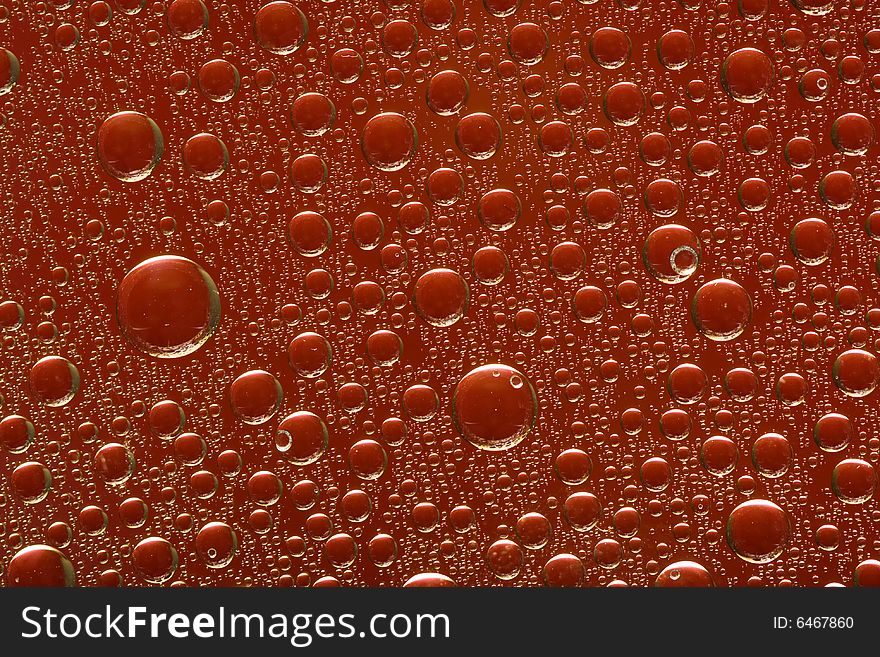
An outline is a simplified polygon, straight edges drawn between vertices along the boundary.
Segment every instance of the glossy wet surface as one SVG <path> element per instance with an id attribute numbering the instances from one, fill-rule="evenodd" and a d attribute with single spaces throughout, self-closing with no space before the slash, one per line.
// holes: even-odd
<path id="1" fill-rule="evenodd" d="M 880 10 L 866 0 L 733 1 L 390 0 L 310 2 L 0 1 L 0 186 L 4 199 L 0 232 L 0 561 L 5 585 L 621 585 L 812 586 L 880 584 L 878 457 L 880 185 L 877 114 L 880 79 Z"/>

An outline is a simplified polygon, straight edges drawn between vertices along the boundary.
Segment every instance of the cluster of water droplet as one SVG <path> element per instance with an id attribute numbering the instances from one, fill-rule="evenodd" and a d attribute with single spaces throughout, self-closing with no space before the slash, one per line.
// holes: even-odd
<path id="1" fill-rule="evenodd" d="M 0 134 L 5 221 L 0 222 L 0 447 L 0 559 L 6 584 L 477 585 L 827 585 L 880 583 L 877 492 L 880 298 L 880 174 L 875 130 L 880 84 L 880 9 L 863 0 L 661 0 L 490 0 L 250 1 L 228 4 L 200 0 L 0 1 Z"/>

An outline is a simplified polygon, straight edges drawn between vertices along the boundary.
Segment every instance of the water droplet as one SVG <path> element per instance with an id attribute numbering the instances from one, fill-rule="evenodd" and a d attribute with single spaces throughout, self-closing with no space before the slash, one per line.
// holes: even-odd
<path id="1" fill-rule="evenodd" d="M 537 415 L 537 401 L 534 389 L 526 377 L 514 368 L 500 364 L 491 364 L 474 368 L 460 380 L 454 391 L 452 399 L 452 416 L 459 433 L 469 442 L 479 449 L 494 451 L 506 450 L 519 444 L 533 428 Z M 525 386 L 515 387 L 510 382 L 515 376 L 525 382 Z"/>
<path id="2" fill-rule="evenodd" d="M 123 111 L 112 115 L 103 122 L 98 131 L 97 144 L 98 161 L 110 175 L 124 182 L 134 182 L 142 180 L 149 176 L 158 164 L 164 152 L 164 141 L 161 131 L 154 121 L 142 113 L 131 111 Z"/>
<path id="3" fill-rule="evenodd" d="M 188 259 L 179 256 L 165 255 L 148 259 L 140 263 L 126 274 L 119 285 L 117 303 L 117 319 L 121 332 L 135 348 L 157 358 L 179 358 L 192 353 L 201 347 L 211 338 L 220 322 L 221 313 L 220 296 L 212 278 L 200 266 Z"/>

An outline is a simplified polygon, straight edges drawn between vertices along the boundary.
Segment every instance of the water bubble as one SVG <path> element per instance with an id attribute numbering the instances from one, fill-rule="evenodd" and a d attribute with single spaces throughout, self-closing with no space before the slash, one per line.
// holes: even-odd
<path id="1" fill-rule="evenodd" d="M 799 92 L 804 99 L 811 102 L 819 102 L 826 98 L 831 89 L 831 78 L 828 73 L 821 69 L 813 69 L 804 73 L 800 79 L 798 85 Z"/>
<path id="2" fill-rule="evenodd" d="M 316 257 L 321 255 L 329 248 L 332 238 L 332 230 L 330 224 L 321 214 L 311 211 L 303 211 L 293 216 L 288 225 L 288 235 L 292 246 L 299 255 L 306 257 Z"/>
<path id="3" fill-rule="evenodd" d="M 816 152 L 814 143 L 809 138 L 803 137 L 795 137 L 788 141 L 784 149 L 784 153 L 787 161 L 792 167 L 801 169 L 810 167 L 814 161 Z"/>
<path id="4" fill-rule="evenodd" d="M 721 278 L 703 284 L 694 295 L 691 306 L 691 314 L 694 324 L 701 334 L 714 341 L 730 341 L 741 335 L 751 320 L 752 304 L 748 294 L 741 285 L 731 280 Z"/>
<path id="5" fill-rule="evenodd" d="M 207 62 L 199 69 L 197 78 L 200 90 L 206 98 L 213 102 L 222 103 L 230 101 L 239 90 L 241 82 L 240 75 L 236 67 L 224 59 L 215 59 Z"/>
<path id="6" fill-rule="evenodd" d="M 6 568 L 6 580 L 9 587 L 71 587 L 76 585 L 76 574 L 72 564 L 66 556 L 55 548 L 45 545 L 31 545 L 20 550 L 13 556 Z"/>
<path id="7" fill-rule="evenodd" d="M 118 510 L 120 518 L 125 526 L 131 529 L 138 528 L 144 525 L 149 515 L 149 510 L 145 502 L 139 498 L 128 498 L 119 503 Z"/>
<path id="8" fill-rule="evenodd" d="M 599 321 L 604 314 L 607 307 L 607 296 L 600 288 L 593 286 L 583 286 L 577 290 L 573 298 L 572 303 L 575 316 L 582 322 L 587 323 L 594 323 Z"/>
<path id="9" fill-rule="evenodd" d="M 250 425 L 256 425 L 263 424 L 276 414 L 281 404 L 283 397 L 283 392 L 280 383 L 272 374 L 262 370 L 252 370 L 237 377 L 230 386 L 229 393 L 229 398 L 232 409 L 236 416 L 243 422 Z"/>
<path id="10" fill-rule="evenodd" d="M 355 285 L 352 291 L 352 302 L 355 309 L 367 315 L 375 315 L 381 310 L 385 303 L 386 297 L 382 287 L 373 281 L 361 281 Z"/>
<path id="11" fill-rule="evenodd" d="M 592 224 L 601 229 L 606 229 L 611 227 L 617 223 L 622 212 L 622 204 L 618 195 L 613 191 L 609 189 L 597 189 L 590 192 L 587 196 L 584 203 L 584 210 L 588 219 Z"/>
<path id="12" fill-rule="evenodd" d="M 455 582 L 447 576 L 439 573 L 420 573 L 409 578 L 402 586 L 406 588 L 419 587 L 456 587 Z"/>
<path id="13" fill-rule="evenodd" d="M 330 366 L 332 359 L 332 349 L 330 344 L 324 336 L 314 332 L 303 332 L 292 339 L 288 347 L 288 359 L 291 367 L 298 376 L 309 378 L 316 378 L 322 375 Z"/>
<path id="14" fill-rule="evenodd" d="M 312 92 L 308 92 L 300 95 L 295 99 L 291 107 L 290 116 L 293 127 L 300 133 L 309 137 L 321 136 L 326 133 L 333 127 L 336 117 L 336 108 L 332 101 L 324 94 Z"/>
<path id="15" fill-rule="evenodd" d="M 768 152 L 773 141 L 772 135 L 769 129 L 763 125 L 757 124 L 750 127 L 744 131 L 742 140 L 744 149 L 749 153 L 753 155 L 762 155 Z"/>
<path id="16" fill-rule="evenodd" d="M 0 445 L 9 452 L 13 454 L 17 454 L 25 452 L 34 441 L 35 431 L 34 425 L 25 417 L 18 415 L 9 415 L 0 420 Z"/>
<path id="17" fill-rule="evenodd" d="M 558 108 L 563 114 L 570 115 L 576 115 L 582 112 L 586 105 L 587 101 L 587 96 L 586 92 L 580 84 L 575 82 L 569 82 L 560 86 L 556 94 L 556 104 Z"/>
<path id="18" fill-rule="evenodd" d="M 509 269 L 509 261 L 506 254 L 499 247 L 487 246 L 479 249 L 474 253 L 472 261 L 472 268 L 474 276 L 479 282 L 485 285 L 496 285 L 502 282 L 507 274 Z"/>
<path id="19" fill-rule="evenodd" d="M 25 462 L 15 467 L 10 476 L 10 487 L 17 497 L 26 504 L 35 504 L 45 499 L 50 491 L 52 480 L 51 472 L 40 462 Z"/>
<path id="20" fill-rule="evenodd" d="M 537 24 L 527 22 L 518 24 L 511 29 L 508 39 L 508 49 L 512 58 L 520 64 L 531 65 L 539 63 L 544 57 L 549 47 L 549 38 L 542 28 Z"/>
<path id="21" fill-rule="evenodd" d="M 838 170 L 830 172 L 821 179 L 819 185 L 819 194 L 823 202 L 831 208 L 839 210 L 845 210 L 852 206 L 855 200 L 857 188 L 855 180 L 852 174 L 847 171 Z"/>
<path id="22" fill-rule="evenodd" d="M 679 70 L 687 66 L 694 57 L 695 50 L 695 46 L 691 36 L 686 32 L 678 29 L 668 31 L 661 36 L 657 44 L 657 52 L 659 60 L 665 67 L 671 70 Z"/>
<path id="23" fill-rule="evenodd" d="M 714 582 L 712 576 L 704 566 L 698 563 L 691 561 L 680 561 L 668 565 L 659 573 L 655 581 L 655 586 L 660 587 L 714 587 Z"/>
<path id="24" fill-rule="evenodd" d="M 18 302 L 10 300 L 0 302 L 0 330 L 12 332 L 20 329 L 23 324 L 25 316 L 24 310 Z"/>
<path id="25" fill-rule="evenodd" d="M 840 530 L 836 525 L 827 524 L 821 526 L 816 530 L 815 537 L 816 543 L 820 549 L 827 551 L 833 551 L 837 549 L 840 544 Z"/>
<path id="26" fill-rule="evenodd" d="M 550 523 L 544 515 L 536 512 L 531 512 L 525 514 L 518 519 L 515 526 L 516 534 L 523 546 L 528 549 L 534 550 L 538 550 L 547 545 L 552 535 L 552 528 Z"/>
<path id="27" fill-rule="evenodd" d="M 665 283 L 674 284 L 680 283 L 686 280 L 696 272 L 702 255 L 701 247 L 698 239 L 694 233 L 686 227 L 676 224 L 668 224 L 653 230 L 646 239 L 642 252 L 642 257 L 648 272 L 658 280 Z"/>
<path id="28" fill-rule="evenodd" d="M 665 490 L 668 486 L 671 480 L 672 473 L 669 464 L 665 459 L 658 457 L 653 457 L 646 460 L 642 465 L 640 469 L 640 474 L 642 482 L 647 489 L 653 492 L 659 492 Z"/>
<path id="29" fill-rule="evenodd" d="M 828 452 L 835 452 L 843 450 L 854 439 L 855 431 L 852 422 L 847 416 L 840 413 L 827 413 L 820 418 L 814 426 L 813 433 L 814 441 L 821 450 Z"/>
<path id="30" fill-rule="evenodd" d="M 865 586 L 876 587 L 880 586 L 880 561 L 873 559 L 867 559 L 862 561 L 856 566 L 853 579 L 854 585 L 860 587 Z"/>
<path id="31" fill-rule="evenodd" d="M 318 461 L 327 449 L 329 436 L 327 427 L 323 420 L 313 413 L 306 411 L 297 411 L 283 419 L 279 425 L 276 435 L 275 444 L 278 451 L 287 459 L 299 466 L 304 466 Z"/>
<path id="32" fill-rule="evenodd" d="M 364 68 L 364 62 L 362 57 L 356 50 L 349 48 L 341 48 L 335 52 L 330 58 L 329 63 L 331 72 L 338 81 L 344 84 L 353 84 L 359 80 Z"/>
<path id="33" fill-rule="evenodd" d="M 592 462 L 589 456 L 583 451 L 576 448 L 572 448 L 561 452 L 556 458 L 554 462 L 554 471 L 559 479 L 564 483 L 571 486 L 579 485 L 587 481 L 592 471 Z"/>
<path id="34" fill-rule="evenodd" d="M 803 403 L 806 397 L 807 389 L 807 383 L 805 378 L 798 373 L 786 372 L 778 378 L 775 388 L 776 397 L 784 406 L 797 406 Z"/>
<path id="35" fill-rule="evenodd" d="M 713 436 L 704 441 L 700 449 L 700 460 L 704 468 L 710 473 L 719 477 L 729 474 L 733 471 L 738 460 L 738 450 L 735 443 L 725 436 Z"/>
<path id="36" fill-rule="evenodd" d="M 371 562 L 379 568 L 386 568 L 394 563 L 397 557 L 398 553 L 397 543 L 393 537 L 387 534 L 378 534 L 371 538 L 368 544 L 367 551 Z M 416 584 L 411 584 L 411 586 L 418 586 L 418 580 Z"/>
<path id="37" fill-rule="evenodd" d="M 610 87 L 605 93 L 603 99 L 603 109 L 608 119 L 613 123 L 619 126 L 630 126 L 638 122 L 645 112 L 646 102 L 645 95 L 639 86 L 632 82 L 619 82 Z"/>
<path id="38" fill-rule="evenodd" d="M 508 189 L 498 188 L 485 193 L 480 199 L 477 206 L 477 214 L 482 224 L 491 231 L 503 231 L 511 229 L 520 217 L 522 212 L 522 205 L 517 195 Z"/>
<path id="39" fill-rule="evenodd" d="M 165 255 L 148 259 L 140 263 L 126 274 L 119 285 L 117 303 L 117 319 L 121 332 L 135 348 L 156 358 L 179 358 L 195 352 L 211 338 L 220 322 L 221 312 L 220 297 L 213 280 L 202 267 L 188 259 L 179 256 Z"/>
<path id="40" fill-rule="evenodd" d="M 90 536 L 100 536 L 105 534 L 108 525 L 109 519 L 106 512 L 100 507 L 93 505 L 88 505 L 81 510 L 78 516 L 78 524 L 81 530 Z"/>
<path id="41" fill-rule="evenodd" d="M 150 409 L 148 415 L 148 422 L 151 432 L 161 438 L 166 439 L 176 436 L 184 427 L 186 418 L 183 410 L 179 404 L 172 400 L 162 400 L 153 405 Z"/>
<path id="42" fill-rule="evenodd" d="M 427 107 L 440 116 L 447 116 L 455 114 L 465 106 L 469 96 L 469 85 L 465 77 L 456 70 L 444 70 L 434 75 L 429 82 L 426 92 Z"/>
<path id="43" fill-rule="evenodd" d="M 567 497 L 563 505 L 563 514 L 568 525 L 577 532 L 585 532 L 597 525 L 602 513 L 602 505 L 594 494 L 587 492 L 576 492 Z"/>
<path id="44" fill-rule="evenodd" d="M 427 207 L 424 203 L 417 201 L 412 201 L 403 205 L 398 212 L 398 223 L 401 229 L 405 232 L 412 235 L 421 234 L 430 225 L 430 213 Z"/>
<path id="45" fill-rule="evenodd" d="M 391 57 L 401 58 L 405 57 L 414 51 L 418 43 L 418 32 L 415 26 L 407 20 L 392 20 L 385 25 L 382 31 L 381 38 L 383 48 Z"/>
<path id="46" fill-rule="evenodd" d="M 424 273 L 417 280 L 414 286 L 412 299 L 413 305 L 421 318 L 430 325 L 437 327 L 447 327 L 453 325 L 463 318 L 468 309 L 470 293 L 468 285 L 458 273 L 449 269 L 437 268 Z"/>
<path id="47" fill-rule="evenodd" d="M 563 553 L 552 557 L 547 561 L 542 569 L 542 577 L 546 585 L 550 587 L 574 587 L 578 586 L 582 583 L 585 576 L 585 569 L 582 561 L 575 555 Z"/>
<path id="48" fill-rule="evenodd" d="M 149 583 L 158 584 L 168 581 L 176 572 L 179 562 L 177 550 L 166 539 L 159 537 L 149 537 L 139 542 L 134 548 L 131 556 L 135 571 L 144 580 Z"/>
<path id="49" fill-rule="evenodd" d="M 501 364 L 490 364 L 475 368 L 462 377 L 454 390 L 452 400 L 452 417 L 458 431 L 466 440 L 479 449 L 494 451 L 506 450 L 519 444 L 533 428 L 537 415 L 537 399 L 533 386 L 522 373 L 511 367 Z M 523 380 L 526 384 L 515 388 L 511 382 L 515 379 Z"/>
<path id="50" fill-rule="evenodd" d="M 833 0 L 792 0 L 795 7 L 805 14 L 815 16 L 827 14 L 832 10 L 834 4 Z"/>
<path id="51" fill-rule="evenodd" d="M 768 56 L 760 50 L 748 47 L 737 50 L 727 57 L 721 67 L 721 83 L 727 93 L 735 100 L 742 103 L 756 103 L 765 97 L 769 91 L 774 80 L 774 67 Z"/>
<path id="52" fill-rule="evenodd" d="M 832 375 L 835 385 L 846 395 L 852 397 L 864 397 L 871 394 L 880 383 L 880 363 L 875 355 L 862 349 L 850 349 L 840 354 L 833 364 Z"/>
<path id="53" fill-rule="evenodd" d="M 201 133 L 189 138 L 184 145 L 183 154 L 184 167 L 193 175 L 204 180 L 214 180 L 223 174 L 229 165 L 229 154 L 225 145 L 220 139 L 213 135 L 205 133 Z"/>
<path id="54" fill-rule="evenodd" d="M 389 330 L 377 330 L 369 335 L 366 342 L 366 350 L 369 357 L 374 363 L 380 366 L 389 367 L 400 361 L 403 353 L 404 345 L 402 340 L 398 334 Z"/>
<path id="55" fill-rule="evenodd" d="M 146 0 L 115 0 L 115 4 L 123 14 L 132 15 L 138 14 L 144 7 L 146 3 Z"/>
<path id="56" fill-rule="evenodd" d="M 254 33 L 257 43 L 266 50 L 275 54 L 284 55 L 292 54 L 301 48 L 307 38 L 309 29 L 307 19 L 301 10 L 294 4 L 284 1 L 274 1 L 266 4 L 257 11 L 254 24 Z"/>
<path id="57" fill-rule="evenodd" d="M 238 549 L 238 540 L 236 532 L 226 523 L 216 521 L 205 524 L 198 532 L 195 539 L 195 549 L 199 557 L 209 568 L 216 569 L 224 568 L 231 563 Z"/>
<path id="58" fill-rule="evenodd" d="M 368 494 L 360 490 L 356 489 L 348 492 L 343 496 L 340 503 L 340 507 L 346 518 L 353 522 L 364 522 L 368 517 L 372 509 L 372 502 Z"/>
<path id="59" fill-rule="evenodd" d="M 341 533 L 332 536 L 324 543 L 323 550 L 326 559 L 334 568 L 349 568 L 356 561 L 358 552 L 356 543 L 349 534 Z"/>
<path id="60" fill-rule="evenodd" d="M 357 442 L 349 448 L 348 460 L 352 473 L 364 480 L 377 480 L 385 473 L 388 463 L 388 456 L 384 449 L 377 441 L 370 439 L 365 439 Z"/>
<path id="61" fill-rule="evenodd" d="M 872 144 L 874 139 L 874 126 L 864 115 L 857 113 L 846 113 L 835 119 L 831 129 L 831 138 L 835 148 L 846 155 L 857 156 L 864 155 Z"/>
<path id="62" fill-rule="evenodd" d="M 754 441 L 751 454 L 753 464 L 758 473 L 769 478 L 778 478 L 785 474 L 789 469 L 792 463 L 793 453 L 791 445 L 785 437 L 777 433 L 765 433 Z"/>
<path id="63" fill-rule="evenodd" d="M 292 183 L 297 190 L 303 193 L 312 194 L 320 190 L 326 182 L 328 174 L 328 169 L 326 164 L 322 158 L 318 155 L 308 153 L 299 156 L 290 163 L 289 170 Z"/>
<path id="64" fill-rule="evenodd" d="M 661 166 L 671 158 L 672 154 L 672 147 L 670 141 L 664 134 L 657 132 L 653 132 L 645 135 L 642 139 L 639 146 L 639 152 L 640 156 L 645 163 L 651 166 Z"/>
<path id="65" fill-rule="evenodd" d="M 792 251 L 798 260 L 808 265 L 819 265 L 826 261 L 830 256 L 835 244 L 835 236 L 833 230 L 824 220 L 817 218 L 809 218 L 797 222 L 792 229 L 789 238 L 789 243 Z"/>
<path id="66" fill-rule="evenodd" d="M 416 151 L 418 140 L 415 126 L 406 118 L 400 114 L 392 112 L 385 112 L 377 115 L 368 120 L 361 135 L 361 146 L 364 156 L 369 164 L 383 171 L 395 171 L 403 168 L 411 161 Z"/>
<path id="67" fill-rule="evenodd" d="M 0 48 L 0 96 L 7 94 L 11 91 L 19 80 L 20 72 L 20 64 L 18 59 L 12 52 L 5 48 Z"/>
<path id="68" fill-rule="evenodd" d="M 549 264 L 551 270 L 556 278 L 560 280 L 572 280 L 578 277 L 584 270 L 586 266 L 586 254 L 581 246 L 573 242 L 563 242 L 554 246 L 550 253 Z"/>
<path id="69" fill-rule="evenodd" d="M 541 150 L 547 155 L 551 157 L 562 157 L 568 153 L 574 144 L 574 135 L 571 129 L 567 123 L 560 121 L 551 121 L 541 126 L 538 136 L 538 143 Z"/>
<path id="70" fill-rule="evenodd" d="M 456 8 L 453 0 L 422 0 L 420 10 L 420 15 L 424 24 L 432 29 L 439 31 L 446 29 L 452 24 L 456 16 Z"/>
<path id="71" fill-rule="evenodd" d="M 434 389 L 429 386 L 422 384 L 417 384 L 409 387 L 403 392 L 403 407 L 406 414 L 412 419 L 418 422 L 426 422 L 432 419 L 438 411 L 440 406 L 440 400 L 438 395 Z"/>
<path id="72" fill-rule="evenodd" d="M 764 210 L 769 203 L 771 192 L 769 184 L 762 178 L 757 177 L 753 177 L 745 180 L 740 184 L 737 195 L 740 203 L 744 209 L 753 212 L 758 212 Z"/>
<path id="73" fill-rule="evenodd" d="M 688 153 L 688 165 L 695 174 L 702 177 L 710 177 L 718 173 L 720 170 L 723 159 L 722 149 L 715 142 L 708 140 L 703 140 L 693 145 Z"/>
<path id="74" fill-rule="evenodd" d="M 690 435 L 692 427 L 691 417 L 687 411 L 673 408 L 663 412 L 659 420 L 659 427 L 663 435 L 670 440 L 676 441 L 685 439 Z"/>
<path id="75" fill-rule="evenodd" d="M 134 455 L 129 448 L 119 443 L 106 443 L 96 453 L 94 459 L 95 472 L 109 484 L 114 485 L 126 482 L 132 474 L 136 465 Z"/>
<path id="76" fill-rule="evenodd" d="M 703 370 L 695 364 L 685 363 L 675 367 L 669 374 L 667 380 L 667 388 L 672 398 L 676 401 L 683 404 L 693 404 L 699 401 L 706 393 L 708 389 L 708 380 Z"/>
<path id="77" fill-rule="evenodd" d="M 835 466 L 832 475 L 832 488 L 838 499 L 847 504 L 861 504 L 871 499 L 877 487 L 877 474 L 872 464 L 861 459 L 845 459 Z"/>
<path id="78" fill-rule="evenodd" d="M 433 171 L 429 176 L 426 186 L 426 190 L 429 197 L 434 203 L 443 206 L 451 206 L 456 204 L 464 195 L 464 181 L 461 175 L 455 170 L 444 166 Z"/>
<path id="79" fill-rule="evenodd" d="M 29 376 L 29 384 L 34 397 L 40 402 L 50 407 L 59 407 L 68 404 L 74 397 L 80 389 L 80 375 L 78 370 L 68 359 L 58 356 L 47 356 L 35 363 L 31 369 Z"/>
<path id="80" fill-rule="evenodd" d="M 166 10 L 165 16 L 170 32 L 177 37 L 184 40 L 194 39 L 201 35 L 208 28 L 209 16 L 207 8 L 202 0 L 173 0 Z"/>
<path id="81" fill-rule="evenodd" d="M 204 459 L 207 453 L 207 445 L 204 439 L 199 435 L 195 433 L 181 433 L 174 441 L 174 456 L 185 465 L 192 466 L 200 465 Z"/>
<path id="82" fill-rule="evenodd" d="M 500 580 L 507 581 L 514 579 L 520 574 L 524 564 L 524 555 L 521 547 L 516 543 L 508 539 L 499 539 L 490 545 L 486 552 L 486 564 L 490 571 Z"/>
<path id="83" fill-rule="evenodd" d="M 729 515 L 726 527 L 726 538 L 731 550 L 739 557 L 748 562 L 758 564 L 769 563 L 780 556 L 790 542 L 792 529 L 787 513 L 777 505 L 767 500 L 759 499 L 752 499 L 737 506 Z"/>
<path id="84" fill-rule="evenodd" d="M 121 111 L 107 118 L 99 128 L 97 138 L 97 155 L 99 163 L 110 175 L 124 182 L 134 182 L 142 180 L 149 176 L 158 164 L 164 151 L 164 141 L 161 131 L 154 121 L 142 113 L 131 111 Z"/>
<path id="85" fill-rule="evenodd" d="M 649 211 L 656 216 L 661 217 L 670 217 L 677 214 L 683 202 L 683 194 L 679 185 L 675 182 L 671 180 L 662 178 L 651 181 L 645 188 L 644 197 L 645 204 Z"/>
<path id="86" fill-rule="evenodd" d="M 283 485 L 281 481 L 274 473 L 265 470 L 254 473 L 248 480 L 246 485 L 249 499 L 254 503 L 260 506 L 269 507 L 278 503 L 282 496 L 283 492 Z"/>
<path id="87" fill-rule="evenodd" d="M 491 158 L 500 149 L 502 137 L 500 126 L 495 118 L 489 114 L 479 112 L 466 115 L 460 119 L 455 131 L 455 140 L 458 147 L 465 155 L 476 160 L 483 160 Z"/>
<path id="88" fill-rule="evenodd" d="M 602 27 L 594 31 L 590 39 L 589 48 L 590 54 L 596 63 L 607 69 L 613 69 L 621 67 L 629 60 L 632 48 L 631 42 L 628 36 L 619 29 L 611 27 Z"/>

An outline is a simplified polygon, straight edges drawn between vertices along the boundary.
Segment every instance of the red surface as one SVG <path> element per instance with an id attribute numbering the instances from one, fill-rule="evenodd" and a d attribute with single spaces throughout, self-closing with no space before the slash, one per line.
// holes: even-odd
<path id="1" fill-rule="evenodd" d="M 6 585 L 404 585 L 854 585 L 880 582 L 877 476 L 880 207 L 877 118 L 880 77 L 880 10 L 867 0 L 483 1 L 258 2 L 5 0 L 0 7 L 0 64 L 3 219 L 0 223 L 0 560 Z"/>

